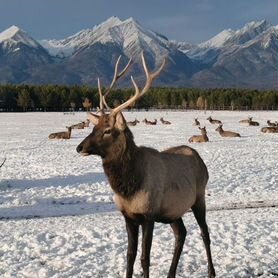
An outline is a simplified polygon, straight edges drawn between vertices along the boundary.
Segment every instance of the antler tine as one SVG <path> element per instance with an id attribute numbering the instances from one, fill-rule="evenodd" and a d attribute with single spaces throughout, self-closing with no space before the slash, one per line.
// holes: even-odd
<path id="1" fill-rule="evenodd" d="M 114 73 L 114 75 L 111 83 L 109 87 L 102 96 L 102 103 L 106 108 L 111 110 L 111 109 L 108 105 L 106 101 L 106 97 L 114 86 L 117 80 L 123 76 L 126 72 L 130 66 L 132 62 L 132 59 L 130 58 L 127 64 L 121 72 L 119 74 L 118 71 L 119 63 L 121 59 L 121 55 L 120 55 L 117 60 L 115 64 Z"/>
<path id="2" fill-rule="evenodd" d="M 146 82 L 144 87 L 140 93 L 140 91 L 137 84 L 136 83 L 132 76 L 131 77 L 132 82 L 135 88 L 135 94 L 128 100 L 122 104 L 112 110 L 111 112 L 115 114 L 124 109 L 133 103 L 138 99 L 142 97 L 147 91 L 150 87 L 154 79 L 160 74 L 166 63 L 166 59 L 165 57 L 161 65 L 158 70 L 152 73 L 149 73 L 144 57 L 143 51 L 142 50 L 141 56 L 144 69 L 146 76 Z"/>
<path id="3" fill-rule="evenodd" d="M 100 103 L 99 108 L 100 109 L 96 112 L 101 112 L 99 113 L 104 114 L 104 98 L 102 92 L 100 79 L 98 77 L 97 81 L 98 79 L 98 84 L 99 100 L 99 105 Z"/>
<path id="4" fill-rule="evenodd" d="M 142 50 L 141 54 L 141 57 L 144 70 L 147 78 L 146 83 L 141 93 L 140 92 L 140 97 L 143 96 L 150 87 L 154 79 L 160 74 L 164 67 L 166 63 L 166 58 L 165 56 L 161 65 L 158 70 L 150 74 L 146 64 L 144 56 L 144 52 Z"/>

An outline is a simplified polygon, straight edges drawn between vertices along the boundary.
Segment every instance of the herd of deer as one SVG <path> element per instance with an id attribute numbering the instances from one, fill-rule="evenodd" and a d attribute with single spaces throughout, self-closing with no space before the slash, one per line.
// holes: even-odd
<path id="1" fill-rule="evenodd" d="M 68 127 L 66 127 L 67 129 L 67 131 L 57 132 L 49 134 L 48 138 L 51 139 L 70 139 L 71 137 L 71 133 L 72 129 L 84 129 L 85 127 L 89 127 L 90 122 L 88 119 L 85 121 L 83 121 L 77 124 L 74 124 Z"/>
<path id="2" fill-rule="evenodd" d="M 209 140 L 208 136 L 207 135 L 206 127 L 201 128 L 200 125 L 199 119 L 195 117 L 193 125 L 198 126 L 199 130 L 201 131 L 201 135 L 194 135 L 187 140 L 191 143 L 196 142 L 194 143 L 208 142 Z M 227 131 L 223 130 L 223 125 L 221 121 L 220 120 L 212 119 L 211 116 L 206 119 L 212 124 L 216 124 L 220 125 L 214 130 L 218 132 L 219 132 L 220 136 L 223 137 L 240 137 L 242 136 L 238 133 L 231 131 Z M 278 133 L 278 121 L 272 122 L 269 120 L 267 120 L 267 125 L 269 126 L 261 128 L 261 132 L 266 133 Z M 248 117 L 248 119 L 240 120 L 239 123 L 247 124 L 250 126 L 257 126 L 261 125 L 257 122 L 252 120 L 252 117 Z"/>
<path id="3" fill-rule="evenodd" d="M 113 81 L 104 94 L 98 78 L 98 83 L 100 99 L 100 106 L 97 113 L 88 113 L 88 118 L 94 127 L 92 131 L 76 148 L 77 152 L 83 156 L 94 155 L 100 156 L 105 174 L 114 193 L 114 201 L 124 218 L 128 237 L 126 278 L 131 278 L 133 274 L 133 269 L 137 253 L 138 243 L 139 227 L 142 227 L 142 245 L 141 262 L 144 278 L 149 278 L 150 256 L 154 226 L 155 222 L 169 223 L 174 233 L 175 241 L 174 253 L 167 278 L 176 278 L 176 271 L 187 232 L 182 219 L 184 214 L 191 209 L 199 225 L 206 252 L 208 265 L 208 277 L 212 278 L 216 276 L 213 264 L 210 246 L 211 242 L 206 219 L 205 191 L 209 176 L 207 168 L 203 160 L 195 149 L 185 145 L 177 146 L 161 151 L 142 146 L 138 147 L 135 142 L 133 135 L 129 127 L 138 123 L 137 119 L 131 123 L 127 123 L 121 111 L 132 105 L 148 91 L 153 81 L 162 71 L 166 63 L 166 58 L 158 69 L 150 74 L 142 52 L 141 57 L 146 79 L 145 85 L 140 90 L 132 75 L 131 79 L 135 93 L 127 101 L 112 109 L 107 105 L 106 98 L 118 79 L 123 76 L 131 64 L 131 59 L 122 71 L 118 74 L 119 57 L 115 65 Z M 220 134 L 238 136 L 239 134 L 231 132 L 223 131 L 221 122 L 210 118 L 207 119 L 212 123 L 219 124 L 218 130 Z M 205 127 L 199 128 L 204 138 L 208 141 Z M 195 119 L 196 125 L 200 126 L 199 121 Z M 146 124 L 151 121 L 143 120 Z"/>

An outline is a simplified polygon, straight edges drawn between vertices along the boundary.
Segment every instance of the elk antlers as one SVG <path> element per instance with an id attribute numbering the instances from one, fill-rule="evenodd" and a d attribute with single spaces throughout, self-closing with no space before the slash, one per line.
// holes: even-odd
<path id="1" fill-rule="evenodd" d="M 146 93 L 150 87 L 154 79 L 160 74 L 164 67 L 166 63 L 166 58 L 164 58 L 162 63 L 158 70 L 150 74 L 146 64 L 144 56 L 143 51 L 141 53 L 141 57 L 146 77 L 146 81 L 145 85 L 141 91 L 140 91 L 138 86 L 135 81 L 133 77 L 131 75 L 131 80 L 134 86 L 135 90 L 135 94 L 128 100 L 122 104 L 112 110 L 111 109 L 111 113 L 115 114 L 121 111 L 126 108 L 132 104 Z"/>
<path id="2" fill-rule="evenodd" d="M 114 86 L 117 80 L 125 74 L 130 65 L 131 65 L 132 62 L 131 58 L 123 70 L 119 73 L 118 72 L 118 67 L 121 57 L 120 55 L 115 65 L 114 76 L 112 81 L 110 85 L 103 95 L 102 91 L 100 79 L 98 77 L 98 89 L 100 97 L 100 106 L 98 110 L 102 116 L 104 113 L 104 108 L 109 109 L 111 113 L 116 114 L 126 108 L 132 104 L 146 93 L 150 87 L 154 79 L 160 74 L 164 67 L 166 63 L 166 57 L 164 58 L 162 63 L 158 70 L 152 73 L 150 73 L 147 67 L 145 60 L 143 50 L 141 53 L 141 57 L 144 70 L 145 71 L 146 79 L 145 85 L 141 91 L 140 90 L 138 86 L 133 77 L 134 76 L 131 76 L 131 80 L 135 89 L 135 94 L 129 99 L 128 100 L 117 107 L 113 109 L 110 108 L 107 103 L 105 98 L 109 93 Z"/>
<path id="3" fill-rule="evenodd" d="M 104 105 L 106 109 L 111 109 L 107 104 L 106 99 L 105 99 L 114 86 L 117 80 L 121 78 L 123 76 L 130 66 L 132 62 L 132 59 L 129 60 L 127 64 L 124 68 L 119 74 L 118 72 L 118 68 L 121 57 L 121 54 L 117 59 L 114 70 L 114 75 L 111 83 L 107 90 L 106 90 L 104 94 L 102 92 L 100 79 L 98 77 L 98 88 L 100 100 L 99 112 L 102 114 L 104 114 Z"/>

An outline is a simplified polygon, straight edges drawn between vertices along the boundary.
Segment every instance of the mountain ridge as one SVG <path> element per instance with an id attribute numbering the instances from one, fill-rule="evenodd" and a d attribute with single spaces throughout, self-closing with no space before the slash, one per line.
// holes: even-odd
<path id="1" fill-rule="evenodd" d="M 135 62 L 133 73 L 139 80 L 144 78 L 138 60 L 143 49 L 150 68 L 154 68 L 161 63 L 164 56 L 168 57 L 167 67 L 156 84 L 162 86 L 188 87 L 192 86 L 203 87 L 249 87 L 260 88 L 277 86 L 277 81 L 271 81 L 271 76 L 275 77 L 278 69 L 277 53 L 278 41 L 278 26 L 273 26 L 264 20 L 250 22 L 237 30 L 225 29 L 210 39 L 197 45 L 186 42 L 171 41 L 163 35 L 145 28 L 132 18 L 121 20 L 117 17 L 112 17 L 90 29 L 84 29 L 69 37 L 59 40 L 43 40 L 37 41 L 25 32 L 14 25 L 0 33 L 0 83 L 29 83 L 42 84 L 46 83 L 79 84 L 96 85 L 96 76 L 101 76 L 108 82 L 113 73 L 113 64 L 116 55 L 123 55 L 123 60 L 127 60 L 132 56 Z M 122 86 L 130 86 L 130 82 L 126 78 Z"/>

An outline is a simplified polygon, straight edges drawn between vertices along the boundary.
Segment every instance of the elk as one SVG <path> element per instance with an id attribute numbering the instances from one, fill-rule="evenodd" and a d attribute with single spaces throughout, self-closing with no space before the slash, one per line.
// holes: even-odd
<path id="1" fill-rule="evenodd" d="M 155 119 L 154 121 L 150 121 L 145 118 L 142 122 L 143 122 L 147 125 L 156 125 L 157 124 L 157 120 Z"/>
<path id="2" fill-rule="evenodd" d="M 84 129 L 86 123 L 83 121 L 77 124 L 71 125 L 71 128 L 74 129 Z"/>
<path id="3" fill-rule="evenodd" d="M 200 126 L 200 122 L 199 122 L 198 118 L 194 118 L 194 122 L 193 125 L 198 126 Z"/>
<path id="4" fill-rule="evenodd" d="M 135 94 L 125 102 L 115 108 L 111 109 L 109 114 L 98 115 L 90 113 L 89 118 L 94 126 L 92 133 L 85 138 L 77 147 L 77 152 L 84 156 L 97 155 L 101 157 L 104 170 L 114 194 L 114 202 L 123 215 L 125 220 L 128 237 L 127 260 L 126 278 L 132 278 L 133 268 L 137 252 L 139 228 L 142 225 L 142 245 L 141 264 L 145 278 L 149 278 L 150 254 L 154 226 L 155 222 L 169 223 L 173 230 L 176 242 L 173 257 L 168 276 L 172 278 L 176 276 L 176 270 L 186 235 L 186 230 L 182 218 L 183 214 L 191 208 L 201 230 L 201 234 L 204 242 L 208 261 L 208 276 L 211 278 L 215 276 L 210 247 L 210 237 L 206 221 L 205 190 L 208 179 L 207 167 L 196 150 L 184 145 L 170 148 L 160 152 L 151 148 L 136 145 L 131 131 L 128 127 L 122 111 L 143 96 L 149 89 L 153 81 L 162 71 L 166 62 L 166 57 L 158 70 L 150 73 L 147 67 L 143 52 L 141 58 L 147 81 L 141 91 L 131 75 L 131 80 L 135 89 Z"/>
<path id="5" fill-rule="evenodd" d="M 191 143 L 196 142 L 196 143 L 207 142 L 209 141 L 209 139 L 207 135 L 206 127 L 204 126 L 203 128 L 199 127 L 198 127 L 201 132 L 201 135 L 194 135 L 191 137 L 190 137 L 188 141 Z"/>
<path id="6" fill-rule="evenodd" d="M 161 117 L 160 120 L 162 124 L 169 125 L 171 124 L 171 122 L 163 119 L 163 117 Z"/>
<path id="7" fill-rule="evenodd" d="M 218 131 L 220 135 L 220 136 L 225 137 L 241 137 L 239 133 L 234 132 L 230 131 L 224 131 L 222 127 L 224 125 L 220 124 L 215 130 L 216 131 Z"/>
<path id="8" fill-rule="evenodd" d="M 268 126 L 273 127 L 277 127 L 278 126 L 278 122 L 277 121 L 273 122 L 272 122 L 269 120 L 267 120 L 267 122 Z"/>
<path id="9" fill-rule="evenodd" d="M 261 132 L 266 133 L 278 133 L 278 126 L 270 126 L 268 127 L 263 127 L 261 130 Z"/>
<path id="10" fill-rule="evenodd" d="M 71 132 L 72 128 L 71 126 L 69 127 L 65 127 L 69 130 L 67 131 L 52 133 L 47 137 L 50 139 L 70 139 L 71 137 Z"/>
<path id="11" fill-rule="evenodd" d="M 241 123 L 246 124 L 244 123 L 249 124 L 249 121 L 252 121 L 252 117 L 248 117 L 248 119 L 244 119 L 239 121 L 239 123 Z"/>
<path id="12" fill-rule="evenodd" d="M 222 124 L 222 122 L 220 120 L 212 119 L 210 115 L 207 119 L 211 124 Z"/>
<path id="13" fill-rule="evenodd" d="M 136 120 L 127 122 L 127 125 L 130 126 L 134 126 L 138 123 L 140 123 L 140 121 L 135 118 L 135 119 Z"/>
<path id="14" fill-rule="evenodd" d="M 248 125 L 251 126 L 259 126 L 259 123 L 257 122 L 252 120 L 252 117 L 249 117 L 248 120 Z"/>
<path id="15" fill-rule="evenodd" d="M 84 127 L 89 127 L 90 121 L 91 120 L 87 119 L 86 120 L 84 123 Z"/>

